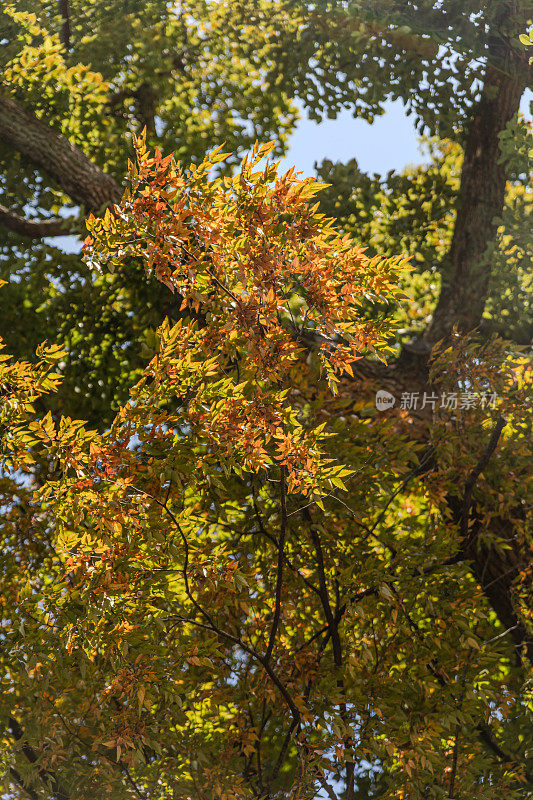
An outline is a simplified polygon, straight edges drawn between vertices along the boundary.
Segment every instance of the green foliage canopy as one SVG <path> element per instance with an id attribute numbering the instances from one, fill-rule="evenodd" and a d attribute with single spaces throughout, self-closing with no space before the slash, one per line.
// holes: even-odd
<path id="1" fill-rule="evenodd" d="M 183 319 L 159 326 L 157 352 L 106 433 L 93 432 L 84 422 L 35 413 L 35 402 L 58 386 L 61 376 L 52 370 L 64 354 L 56 347 L 40 348 L 38 364 L 2 361 L 3 555 L 2 586 L 4 713 L 11 736 L 2 741 L 9 790 L 43 796 L 90 798 L 98 790 L 110 798 L 228 798 L 356 796 L 356 789 L 387 798 L 493 797 L 496 789 L 518 800 L 528 777 L 525 747 L 529 693 L 522 680 L 522 651 L 514 649 L 460 554 L 460 532 L 516 513 L 517 491 L 527 500 L 527 364 L 506 360 L 501 343 L 481 351 L 472 341 L 442 353 L 434 367 L 435 387 L 446 390 L 459 379 L 473 391 L 498 390 L 497 407 L 473 407 L 460 418 L 444 411 L 435 421 L 430 452 L 406 441 L 399 417 L 356 412 L 352 397 L 353 362 L 373 349 L 384 355 L 390 325 L 367 320 L 363 300 L 396 298 L 401 258 L 369 258 L 322 215 L 312 199 L 321 185 L 259 164 L 272 147 L 255 148 L 235 178 L 210 179 L 219 151 L 188 172 L 170 157 L 152 156 L 140 141 L 138 165 L 131 167 L 131 189 L 114 215 L 91 219 L 86 258 L 103 270 L 136 254 L 151 275 L 181 297 Z M 448 496 L 464 485 L 461 526 L 449 519 Z M 31 486 L 36 461 L 54 464 L 46 479 Z M 471 516 L 471 505 L 484 497 L 482 518 Z M 514 591 L 527 602 L 525 583 L 519 581 Z M 516 519 L 516 536 L 526 537 L 525 527 Z M 421 481 L 432 457 L 439 464 Z"/>

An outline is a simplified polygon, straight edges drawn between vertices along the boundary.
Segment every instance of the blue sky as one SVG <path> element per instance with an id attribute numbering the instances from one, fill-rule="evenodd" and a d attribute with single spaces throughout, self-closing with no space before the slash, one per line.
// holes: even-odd
<path id="1" fill-rule="evenodd" d="M 313 163 L 328 158 L 334 161 L 345 162 L 355 157 L 361 169 L 368 173 L 378 172 L 383 174 L 392 169 L 398 170 L 410 163 L 421 163 L 424 159 L 419 151 L 417 134 L 413 122 L 413 117 L 407 117 L 401 100 L 387 103 L 385 114 L 376 118 L 372 124 L 360 119 L 353 119 L 350 111 L 344 110 L 335 120 L 326 119 L 320 123 L 308 120 L 304 110 L 297 128 L 290 141 L 288 154 L 282 162 L 282 168 L 288 168 L 294 165 L 306 175 L 314 175 Z"/>
<path id="2" fill-rule="evenodd" d="M 413 117 L 407 117 L 401 101 L 385 103 L 385 113 L 371 124 L 359 119 L 354 119 L 349 111 L 344 111 L 335 119 L 317 123 L 308 119 L 305 111 L 301 111 L 301 117 L 296 130 L 291 137 L 288 152 L 281 164 L 282 171 L 294 166 L 306 176 L 315 175 L 314 164 L 326 158 L 343 162 L 356 158 L 360 168 L 367 173 L 377 172 L 383 174 L 392 169 L 400 170 L 409 164 L 423 163 L 424 157 L 419 148 L 418 135 L 413 123 Z M 61 237 L 54 240 L 54 244 L 66 252 L 77 252 L 80 248 L 80 241 L 74 237 Z M 521 107 L 523 113 L 530 117 L 530 104 L 533 98 L 533 93 L 529 91 L 523 97 Z"/>
<path id="3" fill-rule="evenodd" d="M 345 162 L 355 157 L 361 170 L 370 173 L 377 172 L 383 174 L 392 169 L 400 170 L 409 164 L 423 163 L 425 159 L 419 149 L 418 134 L 414 127 L 413 116 L 407 118 L 402 101 L 385 103 L 385 113 L 371 124 L 359 119 L 353 119 L 349 111 L 344 111 L 335 119 L 318 123 L 308 120 L 304 110 L 297 128 L 290 141 L 288 153 L 281 165 L 286 169 L 294 165 L 306 175 L 314 175 L 313 163 L 328 158 L 333 161 Z M 527 90 L 522 99 L 521 112 L 531 119 L 530 104 L 533 100 L 533 92 Z"/>
<path id="4" fill-rule="evenodd" d="M 386 103 L 386 114 L 376 118 L 372 125 L 362 120 L 354 120 L 349 111 L 344 111 L 334 120 L 325 119 L 320 124 L 309 120 L 304 109 L 296 130 L 291 137 L 288 152 L 281 165 L 283 171 L 295 166 L 307 176 L 314 175 L 314 162 L 329 158 L 334 161 L 347 161 L 355 157 L 363 171 L 384 173 L 391 169 L 401 169 L 409 163 L 420 163 L 424 160 L 419 151 L 417 136 L 411 117 L 407 117 L 401 101 Z M 61 237 L 55 239 L 54 244 L 66 252 L 78 252 L 80 245 L 76 237 Z"/>

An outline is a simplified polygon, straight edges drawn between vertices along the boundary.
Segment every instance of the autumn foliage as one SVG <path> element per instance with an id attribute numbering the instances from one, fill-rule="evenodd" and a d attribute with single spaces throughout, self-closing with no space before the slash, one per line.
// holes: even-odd
<path id="1" fill-rule="evenodd" d="M 494 798 L 496 791 L 520 798 L 527 768 L 500 740 L 501 725 L 521 736 L 527 693 L 517 677 L 520 657 L 502 633 L 478 584 L 458 557 L 461 534 L 473 529 L 472 504 L 480 490 L 488 500 L 483 525 L 511 516 L 525 537 L 519 494 L 525 497 L 527 371 L 520 359 L 510 362 L 497 342 L 480 354 L 471 340 L 438 356 L 434 377 L 445 388 L 453 358 L 455 380 L 501 392 L 498 408 L 439 418 L 431 448 L 423 450 L 403 437 L 408 415 L 398 410 L 381 416 L 347 391 L 361 358 L 387 356 L 391 315 L 368 315 L 369 304 L 386 309 L 396 302 L 403 258 L 371 258 L 319 212 L 314 198 L 323 185 L 290 172 L 278 177 L 270 145 L 256 146 L 234 177 L 213 177 L 221 149 L 187 171 L 170 156 L 150 155 L 140 137 L 124 201 L 100 219 L 90 217 L 84 253 L 90 266 L 107 272 L 140 260 L 150 275 L 169 289 L 175 301 L 174 321 L 164 320 L 153 343 L 153 356 L 107 432 L 91 432 L 81 421 L 39 415 L 39 396 L 56 389 L 61 351 L 43 346 L 36 366 L 7 360 L 1 362 L 2 504 L 4 508 L 3 663 L 14 749 L 6 738 L 3 755 L 13 781 L 31 796 L 235 800 L 245 798 L 365 797 L 364 786 L 377 786 L 389 798 Z M 464 491 L 463 530 L 451 521 L 446 501 L 457 485 Z M 509 502 L 498 499 L 501 479 L 520 487 Z M 492 458 L 497 447 L 513 454 L 511 471 Z M 525 595 L 525 572 L 514 590 Z"/>

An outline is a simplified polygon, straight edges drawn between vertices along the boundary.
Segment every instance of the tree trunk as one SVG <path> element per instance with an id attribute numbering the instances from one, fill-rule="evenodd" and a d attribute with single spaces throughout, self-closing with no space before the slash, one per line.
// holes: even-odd
<path id="1" fill-rule="evenodd" d="M 60 35 L 60 40 L 67 52 L 70 48 L 71 30 L 69 0 L 59 0 L 59 11 L 63 20 Z"/>
<path id="2" fill-rule="evenodd" d="M 527 15 L 520 0 L 505 3 L 498 0 L 498 13 L 492 29 L 497 32 L 489 36 L 487 63 L 483 91 L 467 132 L 457 208 L 457 216 L 450 249 L 443 262 L 442 287 L 432 322 L 419 345 L 403 351 L 400 365 L 405 358 L 419 360 L 421 378 L 426 368 L 428 355 L 435 341 L 448 337 L 454 327 L 464 333 L 474 330 L 481 322 L 487 296 L 491 267 L 486 255 L 488 245 L 494 239 L 505 202 L 506 168 L 500 161 L 499 135 L 518 111 L 529 73 L 527 53 L 514 50 L 513 39 L 521 32 Z M 474 548 L 470 542 L 463 541 L 461 555 L 470 562 L 472 571 L 503 626 L 508 629 L 519 652 L 525 645 L 529 658 L 533 658 L 533 643 L 530 635 L 518 616 L 514 603 L 512 584 L 528 559 L 527 544 L 517 541 L 511 520 L 495 520 L 491 532 L 508 541 L 511 550 L 504 552 L 485 543 Z M 449 497 L 449 504 L 455 520 L 462 501 L 459 497 Z"/>
<path id="3" fill-rule="evenodd" d="M 430 344 L 448 336 L 454 326 L 464 333 L 474 330 L 480 323 L 485 305 L 490 277 L 490 265 L 484 258 L 489 243 L 494 239 L 504 204 L 506 181 L 506 167 L 500 160 L 499 134 L 504 131 L 508 123 L 519 110 L 521 96 L 525 90 L 528 71 L 527 54 L 514 52 L 507 36 L 500 34 L 489 37 L 488 59 L 482 94 L 467 133 L 457 208 L 457 217 L 450 249 L 442 264 L 442 287 L 432 322 L 424 338 Z M 517 26 L 526 14 L 516 14 Z M 506 23 L 503 18 L 498 25 L 498 31 Z M 511 14 L 512 9 L 508 8 L 505 14 Z"/>

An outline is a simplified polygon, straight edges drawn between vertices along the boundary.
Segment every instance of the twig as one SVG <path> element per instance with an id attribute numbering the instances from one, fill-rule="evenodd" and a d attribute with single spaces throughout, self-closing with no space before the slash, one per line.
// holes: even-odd
<path id="1" fill-rule="evenodd" d="M 320 772 L 317 772 L 317 777 L 319 782 L 324 790 L 328 795 L 331 800 L 339 800 L 333 790 L 326 781 Z"/>
<path id="2" fill-rule="evenodd" d="M 498 444 L 500 435 L 506 423 L 506 419 L 500 415 L 494 428 L 487 447 L 476 465 L 466 480 L 461 512 L 460 527 L 460 532 L 465 541 L 468 537 L 468 532 L 470 511 L 472 500 L 472 493 L 478 479 L 487 465 Z"/>
<path id="3" fill-rule="evenodd" d="M 286 493 L 285 472 L 285 466 L 281 465 L 281 472 L 280 490 L 281 494 L 281 524 L 278 548 L 277 576 L 275 594 L 275 604 L 274 615 L 268 644 L 265 656 L 265 662 L 269 662 L 273 650 L 281 613 L 281 597 L 283 578 L 284 552 L 287 524 Z"/>
<path id="4" fill-rule="evenodd" d="M 422 460 L 418 466 L 407 475 L 396 490 L 392 493 L 383 509 L 378 516 L 368 535 L 374 532 L 384 517 L 390 505 L 393 501 L 407 486 L 412 479 L 423 474 L 424 469 L 430 462 L 433 457 L 433 450 L 431 449 Z"/>
<path id="5" fill-rule="evenodd" d="M 448 796 L 450 800 L 454 799 L 455 793 L 455 781 L 456 777 L 458 760 L 459 740 L 461 728 L 460 723 L 457 721 L 455 729 L 454 745 L 453 750 L 449 792 Z M 459 710 L 461 709 L 466 691 L 466 680 L 469 663 L 474 649 L 470 648 L 467 655 L 467 659 L 463 669 L 463 673 L 461 679 L 461 692 L 457 704 Z"/>
<path id="6" fill-rule="evenodd" d="M 260 654 L 252 647 L 245 644 L 242 639 L 220 628 L 214 621 L 206 610 L 199 604 L 190 591 L 188 579 L 188 543 L 179 523 L 175 516 L 165 504 L 149 493 L 136 487 L 130 487 L 135 491 L 150 498 L 165 511 L 176 527 L 184 543 L 185 553 L 184 566 L 182 572 L 187 596 L 195 608 L 208 621 L 208 625 L 181 615 L 172 615 L 177 619 L 211 631 L 222 637 L 234 642 L 261 664 L 272 681 L 277 687 L 288 706 L 294 719 L 299 725 L 301 718 L 300 713 L 288 691 L 269 664 L 269 658 Z M 282 495 L 282 518 L 286 519 L 285 495 L 283 490 Z"/>
<path id="7" fill-rule="evenodd" d="M 449 791 L 448 798 L 452 799 L 455 795 L 455 779 L 457 770 L 458 754 L 458 748 L 460 732 L 460 726 L 457 722 L 455 729 L 454 747 L 453 748 L 452 765 L 450 779 L 450 786 Z"/>

